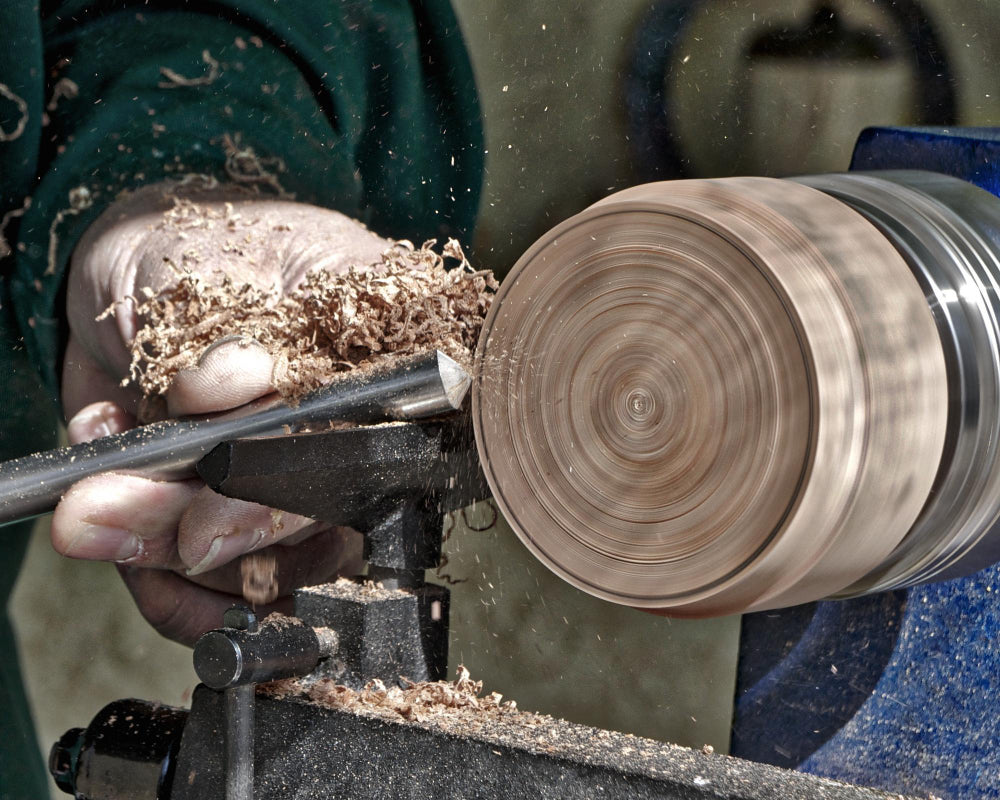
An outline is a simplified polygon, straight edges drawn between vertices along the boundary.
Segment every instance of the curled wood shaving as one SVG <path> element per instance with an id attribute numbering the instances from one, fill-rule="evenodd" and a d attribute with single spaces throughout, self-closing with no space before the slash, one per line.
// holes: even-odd
<path id="1" fill-rule="evenodd" d="M 270 188 L 280 197 L 293 199 L 295 194 L 285 191 L 277 176 L 287 170 L 284 160 L 279 157 L 260 157 L 251 147 L 242 145 L 240 134 L 232 136 L 225 134 L 222 138 L 222 145 L 226 160 L 224 166 L 227 175 L 231 181 L 238 185 L 250 188 L 258 192 L 263 188 Z"/>
<path id="2" fill-rule="evenodd" d="M 62 77 L 55 84 L 49 101 L 46 106 L 46 111 L 55 111 L 61 99 L 65 98 L 71 100 L 79 97 L 79 87 L 73 80 L 66 77 Z"/>
<path id="3" fill-rule="evenodd" d="M 132 343 L 130 373 L 123 386 L 134 380 L 146 397 L 165 393 L 179 370 L 194 368 L 207 347 L 225 337 L 257 341 L 274 359 L 273 387 L 285 398 L 294 400 L 328 383 L 338 373 L 369 365 L 388 356 L 406 356 L 437 349 L 468 365 L 497 284 L 490 271 L 473 271 L 457 242 L 451 239 L 438 254 L 433 240 L 418 248 L 406 241 L 397 242 L 374 264 L 354 267 L 340 275 L 321 268 L 309 273 L 299 288 L 284 296 L 276 289 L 261 289 L 248 284 L 238 285 L 226 276 L 214 285 L 199 274 L 173 265 L 178 275 L 176 283 L 157 293 L 145 288 L 135 300 L 137 312 L 143 323 Z M 193 215 L 180 200 L 172 223 L 178 226 L 215 223 Z M 461 261 L 455 269 L 445 269 L 445 256 Z M 101 317 L 116 313 L 113 306 Z"/>
<path id="4" fill-rule="evenodd" d="M 69 207 L 59 210 L 54 217 L 50 225 L 47 265 L 44 275 L 48 276 L 56 274 L 57 264 L 57 256 L 59 237 L 57 230 L 59 226 L 67 217 L 76 215 L 89 208 L 93 205 L 94 199 L 90 189 L 82 185 L 70 190 L 68 194 Z"/>
<path id="5" fill-rule="evenodd" d="M 22 217 L 31 206 L 31 197 L 27 195 L 24 199 L 21 207 L 12 209 L 6 212 L 0 220 L 0 259 L 5 258 L 13 252 L 11 247 L 5 235 L 5 231 L 12 219 Z"/>
<path id="6" fill-rule="evenodd" d="M 160 73 L 165 79 L 157 84 L 159 88 L 171 88 L 203 86 L 212 84 L 220 76 L 220 66 L 218 61 L 211 56 L 207 49 L 202 52 L 202 59 L 208 66 L 208 70 L 201 76 L 194 78 L 189 78 L 180 74 L 168 67 L 160 66 Z"/>
<path id="7" fill-rule="evenodd" d="M 7 142 L 16 140 L 24 133 L 28 119 L 28 104 L 24 99 L 15 93 L 5 83 L 0 83 L 0 95 L 14 103 L 16 106 L 20 115 L 18 121 L 11 131 L 6 131 L 0 126 L 0 142 Z"/>

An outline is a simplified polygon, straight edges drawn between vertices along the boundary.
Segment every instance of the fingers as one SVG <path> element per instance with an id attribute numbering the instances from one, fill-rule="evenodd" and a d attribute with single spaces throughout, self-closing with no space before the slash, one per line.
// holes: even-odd
<path id="1" fill-rule="evenodd" d="M 71 335 L 65 352 L 62 376 L 62 398 L 64 410 L 67 418 L 71 418 L 87 406 L 99 401 L 107 401 L 130 412 L 134 412 L 138 398 L 136 391 L 122 387 L 119 381 L 111 376 L 87 351 L 81 342 L 75 335 Z M 127 427 L 134 425 L 133 419 Z"/>
<path id="2" fill-rule="evenodd" d="M 279 256 L 286 288 L 293 288 L 300 283 L 308 271 L 319 268 L 335 273 L 342 273 L 355 266 L 364 266 L 378 262 L 382 253 L 390 246 L 390 242 L 367 229 L 359 222 L 336 211 L 300 203 L 275 202 L 267 213 L 272 229 L 287 231 L 279 246 Z"/>
<path id="3" fill-rule="evenodd" d="M 164 482 L 128 475 L 106 473 L 81 480 L 63 497 L 52 518 L 51 537 L 54 550 L 70 558 L 113 561 L 130 565 L 185 571 L 203 585 L 238 595 L 243 581 L 238 556 L 277 544 L 289 545 L 272 548 L 281 590 L 323 581 L 341 572 L 358 572 L 361 564 L 361 537 L 345 528 L 332 528 L 311 519 L 216 495 L 196 480 Z"/>
<path id="4" fill-rule="evenodd" d="M 135 421 L 133 417 L 116 404 L 108 401 L 100 401 L 85 406 L 71 418 L 67 424 L 67 433 L 70 444 L 75 444 L 90 441 L 124 431 L 134 427 Z"/>
<path id="5" fill-rule="evenodd" d="M 240 555 L 274 544 L 314 523 L 312 519 L 289 513 L 273 510 L 261 505 L 219 496 L 207 488 L 203 488 L 193 499 L 181 518 L 178 533 L 178 549 L 181 560 L 189 568 L 188 575 L 198 575 L 220 567 Z"/>
<path id="6" fill-rule="evenodd" d="M 273 360 L 266 350 L 255 341 L 241 337 L 226 337 L 208 348 L 201 356 L 197 367 L 178 372 L 167 394 L 168 411 L 172 417 L 213 412 L 235 408 L 272 391 Z"/>
<path id="7" fill-rule="evenodd" d="M 127 566 L 118 568 L 144 618 L 165 637 L 190 646 L 206 631 L 220 627 L 224 611 L 235 604 L 244 604 L 241 597 L 208 589 L 197 585 L 172 572 Z M 290 614 L 292 610 L 291 598 L 287 597 L 257 610 L 263 616 L 274 611 Z"/>
<path id="8" fill-rule="evenodd" d="M 176 547 L 176 532 L 182 516 L 202 485 L 197 481 L 161 482 L 135 476 L 106 473 L 87 478 L 74 485 L 61 500 L 53 516 L 51 530 L 52 545 L 56 551 L 68 557 L 92 560 L 103 560 L 169 568 L 181 568 Z"/>

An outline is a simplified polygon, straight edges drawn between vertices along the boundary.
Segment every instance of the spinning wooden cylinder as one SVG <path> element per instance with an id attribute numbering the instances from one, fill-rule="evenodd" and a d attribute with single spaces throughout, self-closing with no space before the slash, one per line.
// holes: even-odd
<path id="1" fill-rule="evenodd" d="M 477 444 L 488 480 L 504 514 L 526 546 L 556 573 L 587 592 L 620 603 L 678 616 L 705 616 L 785 606 L 835 595 L 863 593 L 969 571 L 994 559 L 993 523 L 1000 512 L 1000 461 L 996 436 L 1000 341 L 993 288 L 1000 280 L 994 233 L 1000 230 L 1000 200 L 968 184 L 928 172 L 810 177 L 796 181 L 750 178 L 653 183 L 614 194 L 551 230 L 522 257 L 502 286 L 483 330 L 473 391 Z"/>

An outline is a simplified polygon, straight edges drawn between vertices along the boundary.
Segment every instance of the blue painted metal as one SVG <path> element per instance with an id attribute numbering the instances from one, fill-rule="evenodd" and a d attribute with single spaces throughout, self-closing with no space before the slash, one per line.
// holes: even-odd
<path id="1" fill-rule="evenodd" d="M 815 774 L 894 791 L 958 800 L 972 797 L 1000 798 L 1000 646 L 1000 565 L 973 576 L 873 598 L 821 603 L 810 609 L 750 615 L 744 621 L 732 751 L 735 755 L 797 768 Z M 856 146 L 851 169 L 928 169 L 964 179 L 1000 196 L 1000 129 L 872 128 L 863 132 Z"/>
<path id="2" fill-rule="evenodd" d="M 731 751 L 740 757 L 790 768 L 798 766 L 832 738 L 860 710 L 878 684 L 894 652 L 906 604 L 906 592 L 892 592 L 845 602 L 827 602 L 774 612 L 746 615 L 741 630 L 741 656 Z M 761 663 L 771 653 L 770 663 Z"/>
<path id="3" fill-rule="evenodd" d="M 970 182 L 1000 197 L 1000 128 L 882 127 L 874 127 L 863 130 L 856 144 L 850 170 L 921 169 L 950 175 Z"/>
<path id="4" fill-rule="evenodd" d="M 997 712 L 997 699 L 1000 694 L 997 635 L 1000 625 L 1000 568 L 993 567 L 971 578 L 911 589 L 894 651 L 871 697 L 834 737 L 801 764 L 800 769 L 818 775 L 924 796 L 931 794 L 950 799 L 1000 797 L 1000 716 Z M 828 630 L 827 637 L 841 632 Z"/>

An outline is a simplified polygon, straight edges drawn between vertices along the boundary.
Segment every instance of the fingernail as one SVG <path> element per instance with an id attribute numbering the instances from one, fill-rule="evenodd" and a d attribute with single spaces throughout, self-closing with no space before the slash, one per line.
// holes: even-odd
<path id="1" fill-rule="evenodd" d="M 81 411 L 68 422 L 68 435 L 71 442 L 76 443 L 90 441 L 120 432 L 121 428 L 116 417 L 117 407 L 109 402 L 92 404 Z"/>
<path id="2" fill-rule="evenodd" d="M 240 555 L 253 549 L 263 538 L 263 530 L 254 530 L 247 532 L 220 535 L 214 538 L 207 553 L 199 563 L 185 572 L 189 576 L 196 576 L 228 562 Z"/>
<path id="3" fill-rule="evenodd" d="M 224 346 L 230 345 L 234 342 L 238 343 L 241 348 L 253 347 L 267 353 L 267 351 L 260 342 L 250 336 L 238 334 L 230 334 L 216 340 L 203 350 L 198 360 L 199 366 L 202 366 L 210 355 Z"/>
<path id="4" fill-rule="evenodd" d="M 133 558 L 141 552 L 141 540 L 129 531 L 106 526 L 83 523 L 75 537 L 69 543 L 64 552 L 66 556 L 79 559 L 115 561 L 123 561 Z"/>

